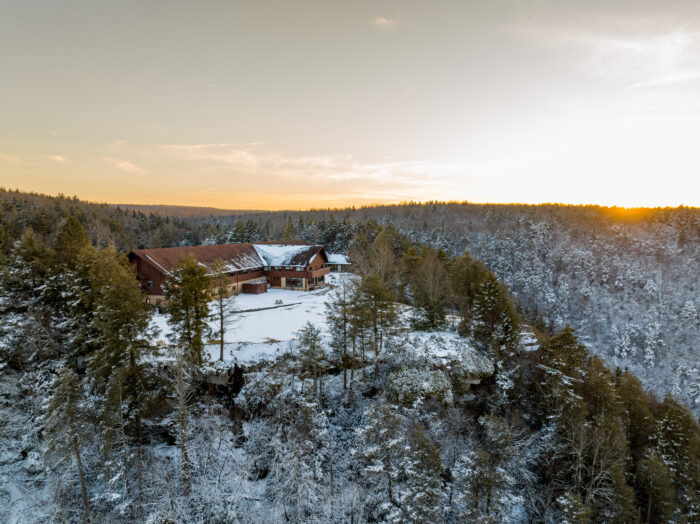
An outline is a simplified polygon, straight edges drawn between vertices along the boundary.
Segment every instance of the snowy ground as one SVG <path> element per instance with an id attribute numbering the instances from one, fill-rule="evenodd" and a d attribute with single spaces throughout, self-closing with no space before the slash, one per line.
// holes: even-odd
<path id="1" fill-rule="evenodd" d="M 224 359 L 226 363 L 250 364 L 260 360 L 273 358 L 288 348 L 289 341 L 295 338 L 297 332 L 307 322 L 311 322 L 325 330 L 326 301 L 330 298 L 333 286 L 346 278 L 351 278 L 349 274 L 333 273 L 326 277 L 329 286 L 310 292 L 274 289 L 262 294 L 254 295 L 241 294 L 235 297 L 233 304 L 233 312 L 229 314 L 225 327 L 224 347 Z M 151 324 L 159 330 L 159 339 L 166 345 L 171 343 L 172 333 L 165 314 L 155 314 Z M 210 361 L 216 361 L 219 357 L 219 342 L 204 347 Z M 212 319 L 210 326 L 214 332 L 218 331 L 218 322 Z M 277 302 L 282 300 L 282 308 Z"/>

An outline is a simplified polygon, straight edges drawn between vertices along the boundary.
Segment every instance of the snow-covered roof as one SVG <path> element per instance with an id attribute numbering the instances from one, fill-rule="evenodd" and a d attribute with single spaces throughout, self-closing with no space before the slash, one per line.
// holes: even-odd
<path id="1" fill-rule="evenodd" d="M 328 253 L 328 263 L 331 264 L 345 265 L 349 265 L 350 263 L 346 255 L 342 254 L 334 253 Z"/>
<path id="2" fill-rule="evenodd" d="M 223 260 L 227 272 L 255 269 L 267 266 L 283 266 L 306 267 L 317 254 L 321 252 L 325 253 L 323 246 L 297 243 L 284 244 L 249 243 L 162 248 L 135 250 L 129 254 L 148 261 L 164 273 L 170 273 L 183 257 L 192 256 L 202 265 L 208 268 L 217 260 Z"/>
<path id="3" fill-rule="evenodd" d="M 254 244 L 253 246 L 258 255 L 266 262 L 264 265 L 269 266 L 300 266 L 304 267 L 308 265 L 316 254 L 322 249 L 322 246 L 297 245 L 281 244 Z"/>

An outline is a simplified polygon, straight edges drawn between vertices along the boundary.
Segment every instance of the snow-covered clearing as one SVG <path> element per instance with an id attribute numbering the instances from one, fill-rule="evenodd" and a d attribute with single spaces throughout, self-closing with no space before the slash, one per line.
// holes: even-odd
<path id="1" fill-rule="evenodd" d="M 312 322 L 325 331 L 326 303 L 332 295 L 332 287 L 351 275 L 342 273 L 333 273 L 325 276 L 329 286 L 310 292 L 276 289 L 257 295 L 239 294 L 233 300 L 232 310 L 225 323 L 224 350 L 224 363 L 250 364 L 260 360 L 273 358 L 277 355 L 287 350 L 289 343 L 306 322 Z M 159 339 L 166 344 L 172 344 L 172 331 L 166 314 L 155 314 L 151 324 L 159 330 Z M 206 357 L 211 362 L 218 360 L 220 348 L 218 341 L 205 345 Z M 209 323 L 213 333 L 218 332 L 218 319 L 213 315 Z"/>

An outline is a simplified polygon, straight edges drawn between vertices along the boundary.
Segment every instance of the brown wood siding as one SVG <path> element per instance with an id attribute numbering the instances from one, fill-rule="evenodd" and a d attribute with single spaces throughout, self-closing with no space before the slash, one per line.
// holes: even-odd
<path id="1" fill-rule="evenodd" d="M 243 283 L 266 277 L 271 286 L 281 287 L 281 278 L 298 279 L 305 279 L 309 280 L 320 277 L 329 273 L 330 269 L 327 265 L 327 257 L 322 246 L 320 251 L 313 257 L 304 271 L 300 271 L 283 269 L 279 270 L 271 269 L 267 271 L 262 267 L 246 271 L 237 271 L 229 274 L 230 284 L 237 291 L 241 290 Z M 140 284 L 142 290 L 151 297 L 164 296 L 163 285 L 167 277 L 166 271 L 140 253 L 131 252 L 129 256 L 129 262 Z M 150 280 L 153 285 L 148 286 Z"/>
<path id="2" fill-rule="evenodd" d="M 267 282 L 256 282 L 254 283 L 244 283 L 242 286 L 242 292 L 245 294 L 259 294 L 267 292 Z"/>
<path id="3" fill-rule="evenodd" d="M 141 286 L 141 289 L 149 295 L 164 295 L 162 287 L 165 280 L 165 276 L 162 271 L 153 264 L 139 257 L 133 256 L 130 259 L 130 263 L 136 274 L 138 280 Z M 148 286 L 148 281 L 152 281 L 152 286 Z"/>
<path id="4" fill-rule="evenodd" d="M 232 283 L 238 283 L 260 278 L 265 277 L 266 273 L 262 268 L 256 271 L 242 272 L 236 272 L 229 275 Z"/>
<path id="5" fill-rule="evenodd" d="M 282 277 L 287 278 L 312 278 L 330 273 L 330 268 L 324 268 L 322 267 L 313 271 L 305 271 L 283 270 L 272 270 L 272 269 L 267 272 L 267 276 L 269 280 L 275 279 L 278 280 Z"/>

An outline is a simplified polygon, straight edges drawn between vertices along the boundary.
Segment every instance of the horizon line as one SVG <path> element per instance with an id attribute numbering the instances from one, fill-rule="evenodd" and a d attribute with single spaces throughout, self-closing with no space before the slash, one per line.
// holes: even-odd
<path id="1" fill-rule="evenodd" d="M 544 202 L 479 202 L 467 200 L 441 200 L 437 199 L 421 200 L 400 200 L 389 202 L 380 202 L 356 204 L 349 204 L 344 206 L 328 207 L 286 208 L 225 208 L 206 205 L 189 204 L 143 203 L 124 203 L 101 201 L 83 198 L 77 195 L 68 195 L 61 193 L 51 194 L 30 190 L 23 190 L 19 188 L 6 188 L 0 185 L 0 192 L 12 193 L 12 192 L 52 198 L 76 199 L 88 204 L 105 205 L 116 207 L 166 207 L 211 210 L 219 212 L 230 212 L 234 214 L 239 212 L 254 213 L 279 212 L 303 212 L 324 211 L 328 212 L 400 206 L 419 205 L 463 205 L 486 206 L 549 206 L 572 207 L 596 207 L 604 209 L 633 211 L 632 210 L 694 209 L 700 209 L 700 206 L 687 204 L 669 205 L 639 205 L 629 206 L 620 204 L 580 203 L 548 201 Z"/>

